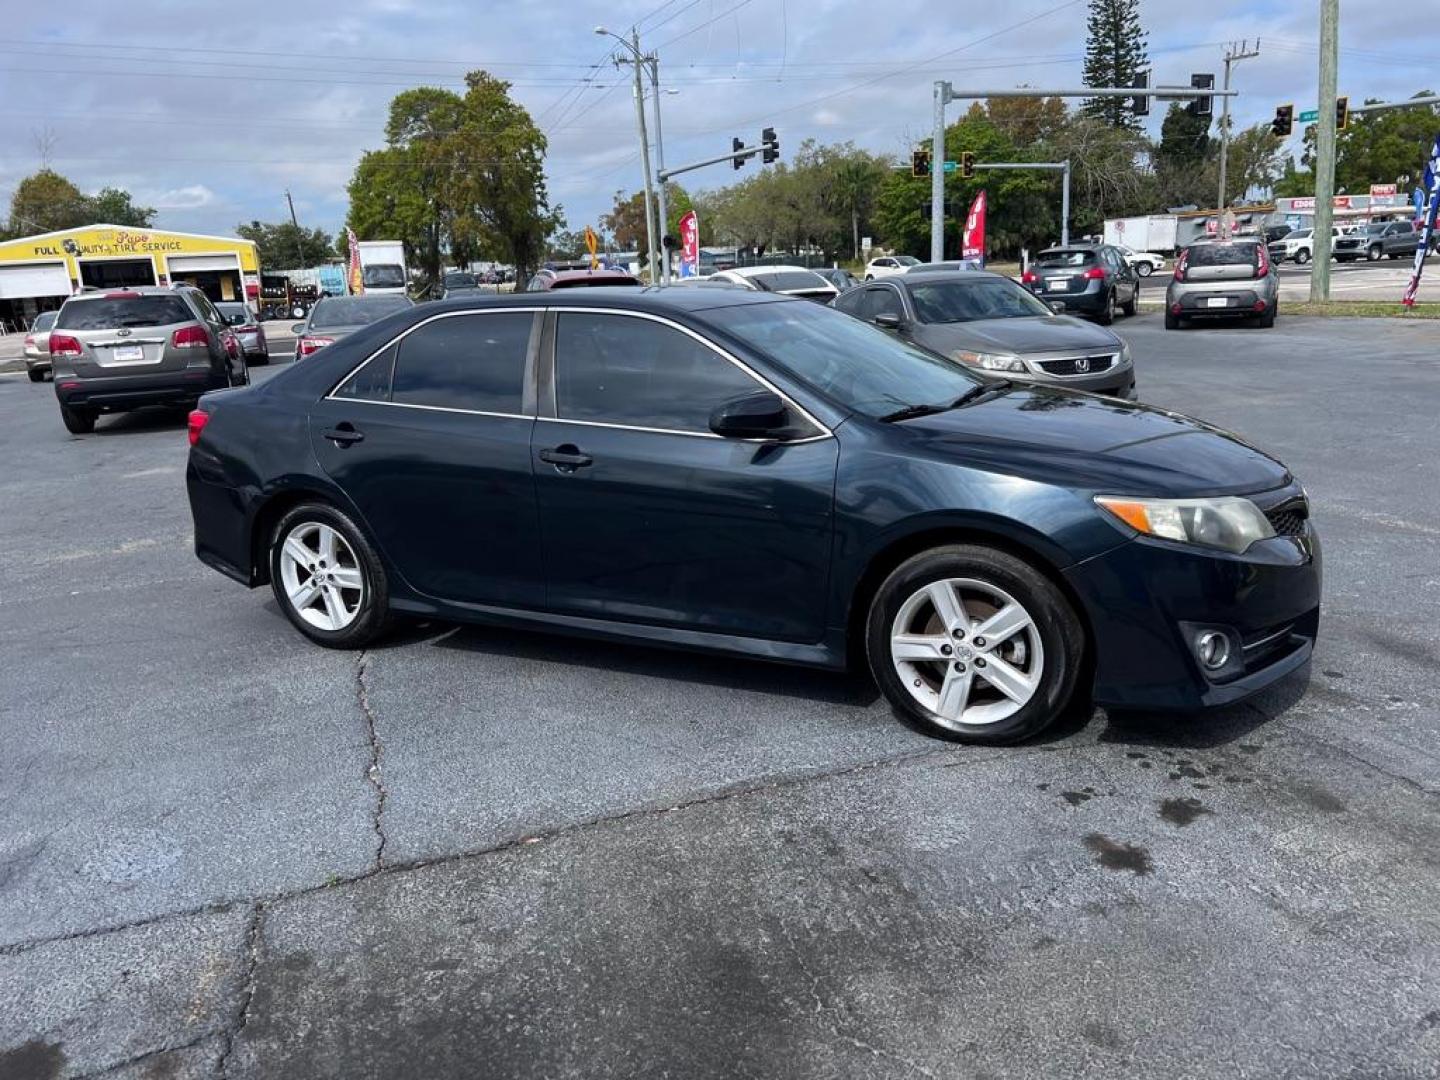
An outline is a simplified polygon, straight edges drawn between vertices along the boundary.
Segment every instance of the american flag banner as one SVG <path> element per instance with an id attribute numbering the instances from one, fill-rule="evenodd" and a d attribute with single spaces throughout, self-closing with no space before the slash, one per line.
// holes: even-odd
<path id="1" fill-rule="evenodd" d="M 1428 253 L 1436 233 L 1437 217 L 1440 213 L 1440 134 L 1437 134 L 1424 173 L 1424 187 L 1428 194 L 1425 213 L 1411 277 L 1402 298 L 1402 305 L 1413 307 Z"/>
<path id="2" fill-rule="evenodd" d="M 363 278 L 358 245 L 358 241 L 353 230 L 347 227 L 348 258 L 347 279 L 349 291 L 352 295 L 359 295 L 364 293 Z"/>

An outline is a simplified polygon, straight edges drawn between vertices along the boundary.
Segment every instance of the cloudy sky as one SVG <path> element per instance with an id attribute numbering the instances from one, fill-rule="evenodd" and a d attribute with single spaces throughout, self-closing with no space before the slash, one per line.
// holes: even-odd
<path id="1" fill-rule="evenodd" d="M 46 161 L 88 191 L 115 184 L 160 210 L 156 223 L 180 230 L 227 233 L 240 221 L 282 219 L 288 187 L 303 224 L 335 230 L 346 216 L 345 183 L 362 151 L 380 146 L 387 103 L 396 92 L 416 85 L 460 86 L 463 72 L 480 67 L 506 79 L 549 136 L 549 191 L 574 227 L 598 220 L 616 190 L 641 184 L 632 97 L 595 25 L 623 31 L 638 23 L 645 49 L 658 49 L 667 93 L 662 101 L 666 159 L 672 165 L 724 152 L 733 134 L 753 140 L 767 123 L 776 127 L 786 152 L 810 136 L 825 142 L 850 141 L 899 156 L 929 129 L 932 81 L 944 77 L 958 88 L 1074 85 L 1080 81 L 1086 0 L 503 0 L 332 0 L 323 4 L 247 0 L 243 3 L 72 0 L 61 5 L 7 0 L 0 34 L 0 206 L 7 206 L 16 181 Z M 1314 104 L 1318 0 L 1141 0 L 1156 81 L 1185 83 L 1191 71 L 1219 71 L 1225 42 L 1260 37 L 1262 56 L 1236 67 L 1237 122 L 1268 120 L 1276 103 Z M 1354 99 L 1405 97 L 1423 88 L 1440 90 L 1440 0 L 1389 5 L 1342 0 L 1340 88 Z M 727 166 L 694 173 L 687 187 L 718 187 L 737 177 Z"/>

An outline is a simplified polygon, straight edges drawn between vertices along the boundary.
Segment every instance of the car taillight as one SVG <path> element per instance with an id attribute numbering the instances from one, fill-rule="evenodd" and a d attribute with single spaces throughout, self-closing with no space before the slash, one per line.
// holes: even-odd
<path id="1" fill-rule="evenodd" d="M 82 352 L 82 347 L 79 340 L 69 335 L 52 333 L 49 340 L 49 351 L 51 356 L 80 356 Z"/>
<path id="2" fill-rule="evenodd" d="M 1257 245 L 1256 249 L 1257 253 L 1256 278 L 1262 278 L 1268 275 L 1270 265 L 1268 250 L 1262 245 Z"/>
<path id="3" fill-rule="evenodd" d="M 202 431 L 211 416 L 208 412 L 200 409 L 194 409 L 188 413 L 187 431 L 189 445 L 193 447 L 198 441 Z"/>
<path id="4" fill-rule="evenodd" d="M 185 326 L 172 333 L 171 346 L 175 348 L 208 348 L 210 343 L 209 335 L 205 328 L 200 326 Z"/>
<path id="5" fill-rule="evenodd" d="M 1184 281 L 1188 263 L 1189 250 L 1182 251 L 1176 262 L 1174 270 L 1174 279 L 1177 281 Z"/>
<path id="6" fill-rule="evenodd" d="M 1031 270 L 1027 270 L 1022 274 L 1021 281 L 1024 284 L 1030 284 L 1038 282 L 1038 276 Z"/>
<path id="7" fill-rule="evenodd" d="M 1087 269 L 1083 275 L 1084 278 L 1090 280 L 1104 280 L 1106 277 L 1106 272 L 1104 268 L 1098 266 Z"/>
<path id="8" fill-rule="evenodd" d="M 33 347 L 35 343 L 34 334 L 27 334 L 24 339 L 23 343 L 24 347 Z"/>
<path id="9" fill-rule="evenodd" d="M 311 355 L 323 347 L 333 343 L 333 338 L 318 336 L 306 336 L 299 339 L 299 350 L 302 357 Z"/>

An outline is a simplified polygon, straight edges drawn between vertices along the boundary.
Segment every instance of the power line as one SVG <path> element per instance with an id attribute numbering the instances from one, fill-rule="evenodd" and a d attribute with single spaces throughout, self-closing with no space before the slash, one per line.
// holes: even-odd
<path id="1" fill-rule="evenodd" d="M 673 20 L 696 6 L 702 0 L 692 0 L 663 20 L 653 25 L 646 29 L 645 33 L 652 33 Z"/>
<path id="2" fill-rule="evenodd" d="M 664 48 L 709 26 L 715 22 L 727 17 L 749 4 L 753 0 L 740 0 L 740 2 L 729 8 L 719 14 L 660 44 L 656 49 Z"/>

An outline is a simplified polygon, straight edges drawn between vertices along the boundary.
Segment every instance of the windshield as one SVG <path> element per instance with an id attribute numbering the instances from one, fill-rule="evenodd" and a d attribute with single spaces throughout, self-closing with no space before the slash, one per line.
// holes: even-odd
<path id="1" fill-rule="evenodd" d="M 198 320 L 181 298 L 174 295 L 134 294 L 129 297 L 108 296 L 103 298 L 70 301 L 63 306 L 56 324 L 57 329 L 89 330 L 167 325 Z"/>
<path id="2" fill-rule="evenodd" d="M 909 291 L 920 322 L 928 324 L 968 322 L 978 320 L 1050 316 L 1051 310 L 1026 290 L 1007 280 L 983 280 L 974 282 L 941 281 L 910 284 Z"/>
<path id="3" fill-rule="evenodd" d="M 328 298 L 318 303 L 312 311 L 310 321 L 311 328 L 330 328 L 368 324 L 411 306 L 410 300 L 400 296 L 388 296 L 368 297 L 351 297 Z"/>
<path id="4" fill-rule="evenodd" d="M 1313 230 L 1309 229 L 1291 231 L 1286 237 L 1288 239 L 1302 239 L 1311 238 Z"/>
<path id="5" fill-rule="evenodd" d="M 1368 224 L 1365 228 L 1366 234 L 1378 234 L 1383 232 L 1386 228 L 1388 223 L 1376 222 Z"/>
<path id="6" fill-rule="evenodd" d="M 747 304 L 721 309 L 716 314 L 716 327 L 770 358 L 772 362 L 841 405 L 871 417 L 880 417 L 915 404 L 949 404 L 983 380 L 954 362 L 906 344 L 882 330 L 829 307 L 800 302 Z"/>
<path id="7" fill-rule="evenodd" d="M 453 272 L 444 274 L 443 284 L 447 289 L 463 288 L 476 288 L 478 283 L 475 275 L 464 272 Z"/>
<path id="8" fill-rule="evenodd" d="M 909 256 L 895 256 L 895 264 L 906 267 L 919 265 L 920 261 L 918 258 Z"/>
<path id="9" fill-rule="evenodd" d="M 405 286 L 405 280 L 402 267 L 397 264 L 373 264 L 364 267 L 362 273 L 363 286 L 377 288 L 396 288 Z"/>

